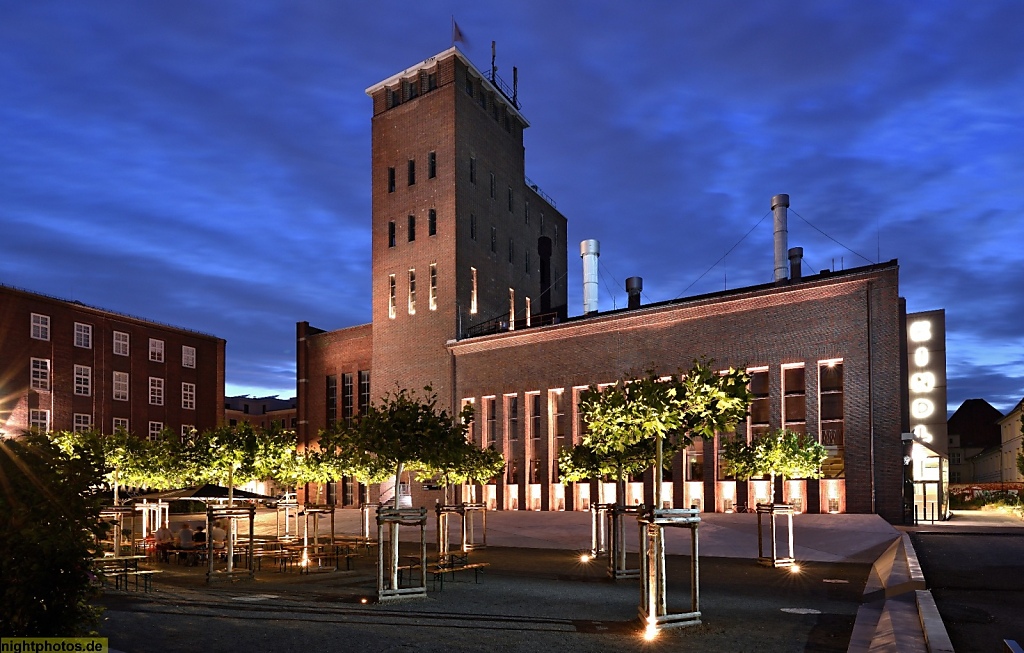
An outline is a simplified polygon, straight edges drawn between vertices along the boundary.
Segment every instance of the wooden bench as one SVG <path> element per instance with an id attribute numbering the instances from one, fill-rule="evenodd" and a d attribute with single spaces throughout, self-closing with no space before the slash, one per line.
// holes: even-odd
<path id="1" fill-rule="evenodd" d="M 142 580 L 143 592 L 150 592 L 152 589 L 152 578 L 154 574 L 163 573 L 159 570 L 125 570 L 114 575 L 116 589 L 121 589 L 123 583 L 123 589 L 128 590 L 129 580 L 134 578 L 134 587 L 135 591 L 139 591 L 139 581 Z"/>
<path id="2" fill-rule="evenodd" d="M 474 563 L 465 562 L 456 564 L 438 565 L 428 566 L 427 571 L 431 576 L 432 582 L 441 584 L 439 591 L 443 591 L 445 574 L 451 574 L 451 580 L 454 581 L 456 572 L 473 570 L 474 574 L 474 583 L 479 584 L 480 573 L 491 564 L 484 562 Z"/>

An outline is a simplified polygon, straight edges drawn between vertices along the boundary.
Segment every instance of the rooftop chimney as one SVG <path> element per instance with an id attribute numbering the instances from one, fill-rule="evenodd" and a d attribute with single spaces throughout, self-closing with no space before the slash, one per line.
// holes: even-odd
<path id="1" fill-rule="evenodd" d="M 584 315 L 598 312 L 598 286 L 599 282 L 598 259 L 600 252 L 599 241 L 592 239 L 581 241 L 580 247 L 581 257 L 583 261 L 583 311 Z"/>
<path id="2" fill-rule="evenodd" d="M 787 210 L 790 205 L 788 194 L 779 194 L 771 198 L 771 208 L 774 214 L 774 283 L 781 283 L 786 280 L 788 276 L 786 267 L 787 263 L 788 234 L 787 217 Z"/>
<path id="3" fill-rule="evenodd" d="M 802 276 L 802 267 L 803 247 L 795 247 L 788 250 L 788 254 L 790 269 L 790 279 L 794 281 L 800 280 Z"/>
<path id="4" fill-rule="evenodd" d="M 632 309 L 641 307 L 641 294 L 643 287 L 642 277 L 634 276 L 626 279 L 625 283 L 625 287 L 628 294 L 628 308 Z"/>

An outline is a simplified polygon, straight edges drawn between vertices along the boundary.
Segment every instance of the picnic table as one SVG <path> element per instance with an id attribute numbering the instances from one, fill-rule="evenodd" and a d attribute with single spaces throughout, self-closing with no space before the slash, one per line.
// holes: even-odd
<path id="1" fill-rule="evenodd" d="M 107 556 L 92 558 L 93 568 L 98 572 L 105 585 L 112 577 L 116 589 L 128 589 L 129 580 L 134 580 L 135 589 L 139 590 L 139 581 L 142 580 L 143 590 L 147 592 L 151 590 L 151 577 L 158 572 L 153 570 L 142 570 L 138 568 L 139 561 L 147 559 L 146 555 L 130 555 L 128 556 Z"/>

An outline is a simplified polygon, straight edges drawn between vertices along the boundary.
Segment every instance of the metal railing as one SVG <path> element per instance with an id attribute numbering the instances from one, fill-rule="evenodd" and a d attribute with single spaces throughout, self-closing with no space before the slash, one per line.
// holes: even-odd
<path id="1" fill-rule="evenodd" d="M 534 182 L 527 176 L 524 175 L 525 181 L 528 187 L 530 188 L 546 201 L 554 208 L 558 208 L 554 199 L 546 193 Z"/>

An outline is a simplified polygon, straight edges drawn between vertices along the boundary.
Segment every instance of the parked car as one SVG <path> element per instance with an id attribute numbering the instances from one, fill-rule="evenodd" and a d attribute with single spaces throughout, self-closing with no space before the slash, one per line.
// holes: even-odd
<path id="1" fill-rule="evenodd" d="M 292 492 L 285 492 L 266 502 L 266 506 L 269 508 L 276 508 L 280 505 L 297 505 L 297 500 L 296 493 Z"/>

